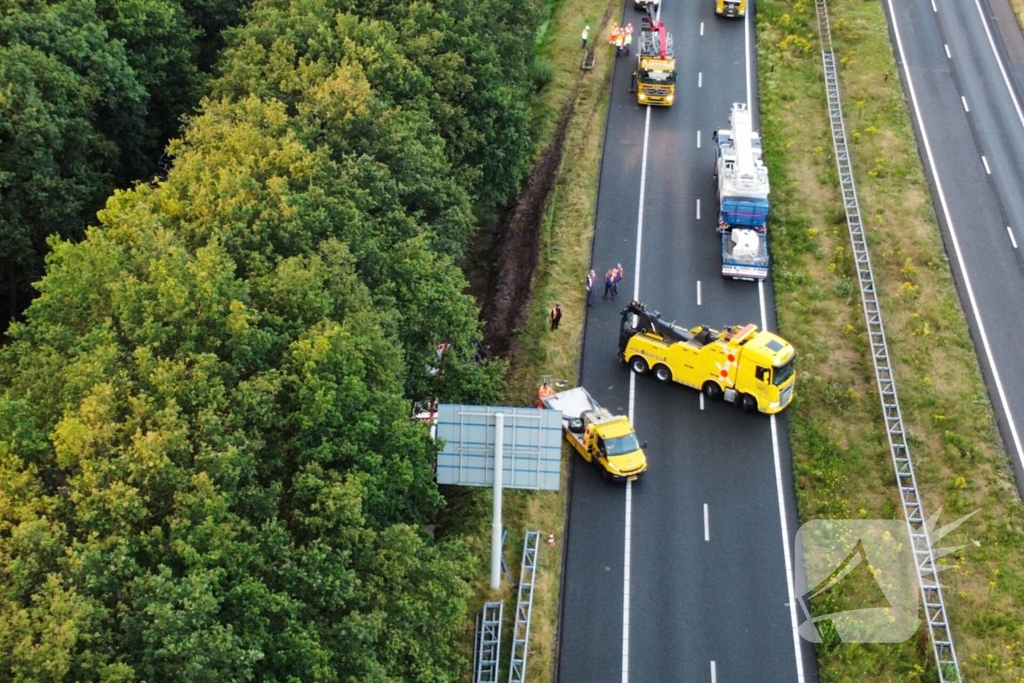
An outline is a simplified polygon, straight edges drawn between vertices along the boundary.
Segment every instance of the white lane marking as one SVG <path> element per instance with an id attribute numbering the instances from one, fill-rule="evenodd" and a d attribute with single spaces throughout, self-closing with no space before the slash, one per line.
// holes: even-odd
<path id="1" fill-rule="evenodd" d="M 782 484 L 781 462 L 778 444 L 776 416 L 771 415 L 772 440 L 776 478 L 777 495 L 779 504 L 780 523 L 783 546 L 787 587 L 797 678 L 797 683 L 804 683 L 805 678 L 801 650 L 801 640 L 798 629 L 793 567 L 789 544 L 788 523 L 786 518 Z M 752 103 L 750 36 L 750 12 L 744 18 L 745 55 L 747 98 L 748 103 Z M 758 280 L 758 287 L 762 329 L 767 329 L 766 307 L 763 280 Z"/>
<path id="2" fill-rule="evenodd" d="M 1024 467 L 1024 449 L 1011 413 L 1001 379 L 987 336 L 959 244 L 957 233 L 949 212 L 948 204 L 943 191 L 941 179 L 930 148 L 930 143 L 916 96 L 911 74 L 909 69 L 905 69 L 915 117 L 921 132 L 922 140 L 933 176 L 944 217 L 947 223 L 957 262 L 962 275 L 970 306 L 978 325 L 979 334 L 1005 416 L 1020 463 Z M 902 63 L 906 65 L 906 59 L 898 26 L 892 0 L 886 0 L 889 8 L 893 29 Z"/>
<path id="3" fill-rule="evenodd" d="M 934 0 L 931 0 L 931 4 L 933 9 L 934 10 L 932 11 L 937 13 L 937 8 Z"/>
<path id="4" fill-rule="evenodd" d="M 701 148 L 701 132 L 699 129 L 697 132 L 697 148 Z"/>
<path id="5" fill-rule="evenodd" d="M 701 88 L 702 86 L 702 72 L 699 72 L 698 75 L 698 88 Z"/>
<path id="6" fill-rule="evenodd" d="M 699 279 L 697 282 L 697 305 L 700 306 L 701 304 L 701 282 Z"/>
<path id="7" fill-rule="evenodd" d="M 700 220 L 700 199 L 696 199 L 696 219 Z"/>
<path id="8" fill-rule="evenodd" d="M 628 683 L 629 675 L 629 637 L 630 615 L 630 564 L 631 542 L 631 505 L 632 497 L 631 482 L 627 481 L 626 488 L 624 546 L 623 613 L 622 668 L 622 683 Z M 642 240 L 647 158 L 648 154 L 651 111 L 649 107 L 646 113 L 642 155 L 636 245 L 636 253 L 634 265 L 634 281 L 633 300 L 639 300 L 639 293 L 641 266 Z M 628 416 L 630 424 L 634 424 L 635 394 L 635 373 L 630 372 L 629 397 L 629 407 Z"/>
<path id="9" fill-rule="evenodd" d="M 991 171 L 988 163 L 986 157 L 983 155 L 981 156 L 987 174 L 991 175 Z"/>
<path id="10" fill-rule="evenodd" d="M 944 44 L 945 51 L 948 59 L 951 59 L 951 53 L 948 44 Z"/>
<path id="11" fill-rule="evenodd" d="M 704 410 L 704 395 L 702 390 L 699 395 L 700 399 L 699 403 L 700 405 L 700 410 Z"/>
<path id="12" fill-rule="evenodd" d="M 631 565 L 631 516 L 632 482 L 627 480 L 626 485 L 624 552 L 624 576 L 623 607 L 623 654 L 622 683 L 628 683 L 628 671 L 629 655 L 628 651 L 630 618 L 630 597 L 629 593 Z"/>
<path id="13" fill-rule="evenodd" d="M 1014 249 L 1018 249 L 1017 244 L 1010 226 L 1007 226 L 1007 229 L 1010 240 L 1012 245 Z"/>
<path id="14" fill-rule="evenodd" d="M 1013 102 L 1020 122 L 1024 127 L 1024 113 L 1023 113 L 1015 91 L 1011 84 L 1001 58 L 996 47 L 986 19 L 979 2 L 975 0 L 976 7 L 981 17 L 983 26 L 985 30 L 991 48 L 995 57 L 1004 81 Z"/>
<path id="15" fill-rule="evenodd" d="M 704 24 L 703 20 L 700 24 L 700 35 L 703 36 L 704 34 Z"/>
<path id="16" fill-rule="evenodd" d="M 704 518 L 704 539 L 707 543 L 709 540 L 709 522 L 708 505 L 706 502 L 703 506 Z"/>
<path id="17" fill-rule="evenodd" d="M 784 498 L 781 459 L 780 455 L 776 415 L 771 415 L 770 420 L 776 482 L 776 487 L 779 509 L 787 585 L 790 612 L 797 666 L 797 679 L 799 683 L 804 682 L 803 663 L 800 654 L 800 638 L 798 634 L 798 626 L 795 593 L 793 582 L 793 565 L 791 557 L 788 528 Z"/>
<path id="18" fill-rule="evenodd" d="M 714 660 L 711 660 L 710 664 L 711 676 L 711 683 L 716 683 L 717 679 L 716 678 L 716 664 Z"/>
<path id="19" fill-rule="evenodd" d="M 970 111 L 965 97 L 961 96 L 962 103 L 964 108 L 965 112 L 969 112 Z"/>

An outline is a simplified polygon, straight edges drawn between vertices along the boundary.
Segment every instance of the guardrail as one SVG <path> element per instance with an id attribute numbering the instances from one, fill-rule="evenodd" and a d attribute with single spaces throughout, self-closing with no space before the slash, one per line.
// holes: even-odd
<path id="1" fill-rule="evenodd" d="M 903 423 L 867 246 L 865 238 L 847 144 L 830 30 L 826 0 L 816 0 L 816 6 L 833 144 L 871 349 L 878 389 L 901 500 L 914 554 L 921 594 L 925 604 L 926 616 L 940 683 L 958 683 L 962 681 L 932 548 L 928 526 L 917 485 Z"/>

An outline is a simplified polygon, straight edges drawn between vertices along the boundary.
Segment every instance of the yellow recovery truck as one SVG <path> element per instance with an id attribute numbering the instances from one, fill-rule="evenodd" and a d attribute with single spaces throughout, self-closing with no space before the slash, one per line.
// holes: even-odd
<path id="1" fill-rule="evenodd" d="M 543 407 L 561 411 L 563 431 L 566 439 L 585 460 L 601 468 L 603 477 L 607 480 L 620 481 L 635 481 L 648 467 L 643 449 L 647 445 L 639 443 L 627 417 L 623 415 L 615 415 L 598 404 L 582 386 L 556 393 L 546 381 L 539 390 L 539 404 Z"/>
<path id="2" fill-rule="evenodd" d="M 701 390 L 709 399 L 740 403 L 747 412 L 778 413 L 791 403 L 796 376 L 794 365 L 795 352 L 791 344 L 773 333 L 758 330 L 757 325 L 727 327 L 720 331 L 703 326 L 686 329 L 664 320 L 657 311 L 648 310 L 644 304 L 633 300 L 623 312 L 619 338 L 619 358 L 638 374 L 653 373 L 656 379 L 665 383 L 673 381 Z"/>
<path id="3" fill-rule="evenodd" d="M 671 34 L 667 32 L 663 23 L 655 19 L 650 7 L 647 7 L 647 14 L 642 18 L 639 39 L 638 59 L 637 70 L 633 73 L 631 86 L 636 92 L 638 104 L 645 105 L 672 106 L 674 102 L 674 84 L 677 76 Z"/>
<path id="4" fill-rule="evenodd" d="M 716 4 L 716 14 L 720 16 L 731 17 L 737 17 L 741 18 L 745 16 L 747 7 L 747 0 L 715 0 Z"/>

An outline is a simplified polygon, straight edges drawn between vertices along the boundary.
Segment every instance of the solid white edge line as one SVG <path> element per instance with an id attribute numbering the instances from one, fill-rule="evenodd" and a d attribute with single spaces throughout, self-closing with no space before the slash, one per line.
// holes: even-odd
<path id="1" fill-rule="evenodd" d="M 963 106 L 965 112 L 970 112 L 965 96 L 962 95 L 961 98 Z"/>
<path id="2" fill-rule="evenodd" d="M 981 18 L 991 48 L 995 57 L 1004 81 L 1015 107 L 1020 122 L 1024 127 L 1024 113 L 1023 113 L 1015 92 L 1011 84 L 1001 58 L 997 50 L 990 30 L 979 1 L 975 0 L 975 4 Z"/>
<path id="3" fill-rule="evenodd" d="M 782 482 L 781 459 L 778 444 L 776 415 L 772 415 L 770 419 L 778 501 L 785 567 L 787 590 L 798 683 L 804 683 L 805 678 L 801 650 L 794 584 L 793 562 L 790 553 L 790 546 Z M 751 51 L 750 46 L 750 12 L 748 11 L 744 18 L 745 57 L 746 71 L 746 90 L 748 106 L 752 111 Z M 758 280 L 758 290 L 762 329 L 767 330 L 767 321 L 765 297 L 763 280 Z"/>
<path id="4" fill-rule="evenodd" d="M 945 51 L 948 59 L 951 59 L 951 53 L 948 44 L 944 44 Z"/>
<path id="5" fill-rule="evenodd" d="M 982 155 L 982 160 L 987 174 L 991 175 L 991 171 L 985 155 Z"/>
<path id="6" fill-rule="evenodd" d="M 1018 249 L 1017 244 L 1010 226 L 1007 226 L 1007 229 L 1010 240 L 1012 245 L 1014 249 Z"/>
<path id="7" fill-rule="evenodd" d="M 622 683 L 628 683 L 629 673 L 630 586 L 631 520 L 631 506 L 632 496 L 631 481 L 626 481 L 626 488 L 624 546 L 623 605 L 622 675 Z M 634 281 L 633 300 L 639 300 L 639 293 L 642 245 L 643 215 L 651 111 L 649 107 L 646 112 L 641 167 L 640 190 L 637 225 L 636 253 L 634 265 Z M 632 426 L 634 422 L 635 396 L 635 373 L 630 372 L 628 420 Z"/>
<path id="8" fill-rule="evenodd" d="M 940 176 L 931 151 L 929 140 L 917 100 L 910 69 L 904 67 L 914 112 L 921 134 L 922 141 L 935 182 L 941 208 L 948 227 L 956 258 L 964 283 L 971 309 L 978 326 L 978 331 L 1006 419 L 1020 464 L 1024 468 L 1024 452 L 1016 426 L 1011 413 L 996 363 L 991 350 L 984 324 L 982 320 L 960 247 L 955 227 L 950 215 Z M 894 33 L 902 64 L 907 64 L 892 0 L 886 0 L 892 20 Z"/>
<path id="9" fill-rule="evenodd" d="M 704 522 L 704 539 L 707 543 L 709 540 L 709 526 L 708 503 L 703 504 Z"/>

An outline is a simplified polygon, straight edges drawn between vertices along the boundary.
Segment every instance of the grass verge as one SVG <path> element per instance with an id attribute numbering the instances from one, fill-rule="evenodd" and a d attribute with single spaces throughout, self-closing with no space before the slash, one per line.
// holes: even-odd
<path id="1" fill-rule="evenodd" d="M 550 15 L 537 48 L 538 73 L 546 83 L 534 107 L 534 128 L 537 132 L 537 150 L 543 149 L 555 131 L 559 112 L 575 91 L 576 103 L 568 128 L 558 179 L 541 227 L 541 253 L 526 325 L 518 331 L 505 400 L 509 405 L 534 405 L 539 378 L 545 374 L 576 380 L 585 301 L 583 285 L 590 258 L 598 173 L 613 56 L 607 42 L 608 18 L 617 18 L 622 4 L 617 0 L 558 0 L 548 4 Z M 563 530 L 566 510 L 566 475 L 571 460 L 568 448 L 563 451 L 563 490 L 556 492 L 507 491 L 504 496 L 504 523 L 510 529 L 504 556 L 517 582 L 525 530 L 540 530 L 542 534 L 535 585 L 528 660 L 528 680 L 549 683 L 555 670 Z M 509 657 L 516 593 L 505 580 L 498 596 L 490 591 L 488 571 L 491 493 L 485 489 L 446 492 L 462 520 L 448 530 L 462 533 L 481 562 L 480 580 L 475 586 L 475 610 L 487 599 L 505 600 L 503 660 Z M 590 26 L 591 46 L 598 46 L 595 70 L 583 73 L 580 34 L 585 24 Z M 561 303 L 565 315 L 557 332 L 547 331 L 547 313 L 555 302 Z M 474 614 L 467 620 L 467 642 L 471 641 Z M 555 546 L 547 546 L 547 533 L 554 533 Z"/>
<path id="2" fill-rule="evenodd" d="M 944 523 L 981 508 L 977 514 L 943 541 L 942 546 L 966 546 L 942 561 L 947 607 L 964 678 L 973 682 L 1024 681 L 1024 515 L 994 420 L 937 225 L 889 40 L 881 3 L 858 0 L 835 0 L 829 4 L 848 139 L 905 424 L 926 512 L 932 514 L 944 505 Z M 831 143 L 814 4 L 805 0 L 762 0 L 758 5 L 759 72 L 765 155 L 773 177 L 772 240 L 780 332 L 797 344 L 801 383 L 790 416 L 800 518 L 902 518 L 876 388 Z M 822 681 L 934 681 L 936 676 L 926 629 L 922 627 L 914 638 L 900 644 L 842 644 L 833 636 L 817 648 Z M 850 607 L 842 594 L 814 608 L 821 613 Z"/>

